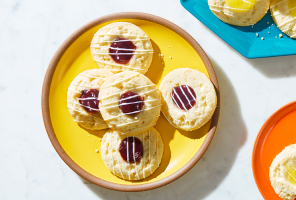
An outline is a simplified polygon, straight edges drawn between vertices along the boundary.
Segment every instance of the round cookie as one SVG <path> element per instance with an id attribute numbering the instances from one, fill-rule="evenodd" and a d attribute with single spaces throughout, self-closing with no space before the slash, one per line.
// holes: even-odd
<path id="1" fill-rule="evenodd" d="M 99 96 L 101 113 L 104 119 L 110 128 L 127 135 L 139 134 L 148 130 L 155 124 L 159 117 L 161 104 L 161 96 L 159 91 L 151 80 L 145 76 L 137 72 L 129 71 L 125 71 L 108 77 L 102 86 Z"/>
<path id="2" fill-rule="evenodd" d="M 105 164 L 110 171 L 117 176 L 124 179 L 129 180 L 139 180 L 147 177 L 151 175 L 159 166 L 161 162 L 163 154 L 164 149 L 164 145 L 161 136 L 156 129 L 152 127 L 147 131 L 141 134 L 130 136 L 123 136 L 118 132 L 114 130 L 110 129 L 105 133 L 102 139 L 101 146 L 101 156 Z"/>
<path id="3" fill-rule="evenodd" d="M 271 183 L 272 186 L 281 199 L 286 200 L 294 200 L 296 195 L 296 144 L 291 144 L 293 145 L 286 146 L 284 150 L 275 157 L 270 167 L 269 175 Z"/>
<path id="4" fill-rule="evenodd" d="M 165 76 L 160 84 L 159 89 L 162 95 L 162 105 L 161 110 L 163 114 L 167 119 L 174 127 L 182 129 L 188 131 L 194 130 L 199 128 L 210 120 L 216 108 L 217 103 L 217 99 L 215 91 L 213 85 L 209 79 L 205 74 L 193 69 L 185 68 L 180 68 L 172 71 Z"/>
<path id="5" fill-rule="evenodd" d="M 256 24 L 258 21 L 262 19 L 269 9 L 270 1 L 271 0 L 208 0 L 208 4 L 212 12 L 222 21 L 229 24 L 240 26 L 248 26 Z"/>
<path id="6" fill-rule="evenodd" d="M 294 0 L 271 0 L 271 3 L 270 8 L 273 19 L 279 29 L 286 34 L 292 38 L 296 38 L 296 1 Z"/>
<path id="7" fill-rule="evenodd" d="M 90 48 L 93 59 L 97 62 L 98 66 L 101 68 L 107 69 L 114 73 L 117 73 L 122 71 L 127 70 L 135 71 L 140 73 L 145 74 L 148 70 L 152 61 L 153 55 L 153 48 L 149 37 L 142 29 L 135 25 L 131 23 L 123 22 L 116 22 L 107 25 L 99 29 L 95 34 L 92 40 Z"/>
<path id="8" fill-rule="evenodd" d="M 103 119 L 101 115 L 99 107 L 98 94 L 99 94 L 101 85 L 102 85 L 107 77 L 113 75 L 110 71 L 103 69 L 94 69 L 90 70 L 87 70 L 81 73 L 77 76 L 73 80 L 70 85 L 67 92 L 67 106 L 71 116 L 73 117 L 74 121 L 78 122 L 82 127 L 93 130 L 99 130 L 108 128 L 107 123 Z"/>

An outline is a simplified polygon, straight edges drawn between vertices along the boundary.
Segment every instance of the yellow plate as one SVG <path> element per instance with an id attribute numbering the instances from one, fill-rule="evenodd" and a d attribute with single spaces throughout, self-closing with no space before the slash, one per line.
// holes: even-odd
<path id="1" fill-rule="evenodd" d="M 98 185 L 111 189 L 123 191 L 140 191 L 147 190 L 162 186 L 178 178 L 188 171 L 199 160 L 206 150 L 210 143 L 215 133 L 219 115 L 219 89 L 215 73 L 208 58 L 196 41 L 186 32 L 174 24 L 164 19 L 152 15 L 141 13 L 121 13 L 105 16 L 93 21 L 79 29 L 64 42 L 52 59 L 45 77 L 42 95 L 42 109 L 45 126 L 51 141 L 56 150 L 63 160 L 78 174 L 88 180 Z M 127 181 L 119 178 L 112 174 L 104 164 L 101 158 L 100 152 L 96 153 L 95 149 L 100 150 L 100 141 L 105 131 L 92 131 L 81 128 L 78 123 L 74 122 L 68 111 L 66 100 L 66 95 L 68 87 L 73 79 L 80 73 L 88 69 L 98 68 L 96 62 L 92 59 L 89 46 L 95 32 L 100 28 L 115 21 L 131 22 L 143 29 L 150 37 L 153 45 L 154 53 L 153 60 L 148 72 L 145 75 L 152 80 L 155 84 L 159 85 L 163 77 L 173 69 L 182 68 L 186 67 L 196 69 L 206 74 L 214 84 L 218 98 L 218 105 L 212 120 L 196 131 L 189 132 L 178 130 L 175 128 L 161 115 L 155 127 L 161 134 L 165 145 L 164 155 L 160 166 L 152 176 L 140 181 Z M 164 55 L 163 63 L 158 56 L 159 52 Z"/>

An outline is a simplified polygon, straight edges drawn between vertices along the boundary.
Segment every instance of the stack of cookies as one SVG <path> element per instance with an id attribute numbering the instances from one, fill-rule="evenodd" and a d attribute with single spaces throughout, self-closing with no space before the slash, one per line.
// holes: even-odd
<path id="1" fill-rule="evenodd" d="M 123 22 L 116 22 L 103 27 L 96 32 L 91 43 L 91 55 L 101 69 L 93 69 L 82 72 L 73 80 L 68 89 L 67 96 L 67 105 L 72 118 L 86 129 L 97 130 L 108 129 L 102 138 L 101 147 L 101 155 L 105 164 L 114 175 L 127 180 L 139 180 L 149 176 L 160 166 L 164 150 L 164 145 L 161 136 L 153 126 L 157 123 L 161 111 L 170 123 L 177 128 L 189 131 L 198 129 L 211 119 L 216 107 L 217 99 L 213 85 L 207 76 L 197 70 L 185 68 L 176 69 L 165 76 L 159 88 L 148 78 L 144 75 L 149 69 L 153 56 L 153 48 L 149 37 L 144 31 L 134 24 Z"/>

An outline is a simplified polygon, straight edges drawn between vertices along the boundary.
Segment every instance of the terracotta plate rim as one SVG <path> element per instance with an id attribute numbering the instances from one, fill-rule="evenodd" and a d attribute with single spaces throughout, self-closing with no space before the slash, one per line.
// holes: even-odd
<path id="1" fill-rule="evenodd" d="M 285 105 L 280 108 L 269 117 L 265 122 L 258 133 L 258 134 L 254 143 L 252 155 L 252 170 L 254 179 L 256 183 L 256 185 L 261 194 L 265 199 L 266 197 L 260 186 L 259 181 L 255 174 L 255 154 L 259 141 L 259 139 L 262 135 L 263 137 L 263 131 L 267 125 L 268 123 L 269 125 L 270 121 L 286 109 L 287 109 L 291 106 L 295 104 L 296 104 L 296 100 Z M 279 122 L 282 118 L 291 112 L 292 111 L 288 111 L 284 116 L 277 120 L 276 120 L 277 122 L 275 124 Z"/>
<path id="2" fill-rule="evenodd" d="M 42 90 L 41 103 L 43 120 L 49 138 L 56 151 L 62 159 L 72 170 L 85 179 L 99 186 L 109 189 L 128 192 L 136 192 L 154 189 L 165 185 L 179 178 L 191 169 L 202 157 L 209 146 L 213 138 L 217 128 L 220 110 L 220 98 L 219 87 L 216 75 L 211 63 L 206 54 L 193 37 L 181 28 L 173 23 L 167 20 L 157 16 L 145 13 L 133 12 L 124 12 L 120 13 L 116 13 L 103 16 L 92 21 L 81 27 L 68 37 L 55 53 L 47 69 L 44 80 Z M 212 119 L 210 129 L 205 140 L 197 153 L 193 156 L 191 160 L 175 173 L 169 176 L 155 182 L 138 185 L 128 185 L 112 183 L 94 176 L 87 172 L 74 162 L 66 153 L 58 141 L 52 126 L 49 109 L 49 95 L 52 78 L 56 68 L 62 56 L 71 44 L 85 32 L 90 29 L 99 24 L 118 19 L 136 19 L 150 21 L 164 26 L 174 31 L 186 40 L 195 50 L 199 55 L 204 63 L 209 74 L 211 80 L 215 88 L 217 96 L 217 107 Z"/>

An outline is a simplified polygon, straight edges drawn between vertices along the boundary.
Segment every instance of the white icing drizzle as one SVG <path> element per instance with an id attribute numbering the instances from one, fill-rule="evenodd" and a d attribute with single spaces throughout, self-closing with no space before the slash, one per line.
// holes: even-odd
<path id="1" fill-rule="evenodd" d="M 182 85 L 179 86 L 183 94 L 190 105 L 192 107 L 191 103 L 189 99 L 185 93 L 182 87 Z M 187 89 L 190 91 L 190 90 L 186 84 Z"/>
<path id="2" fill-rule="evenodd" d="M 75 119 L 74 120 L 75 122 L 86 123 L 92 123 L 104 125 L 108 125 L 104 122 L 105 123 L 101 123 L 94 121 L 79 121 Z"/>
<path id="3" fill-rule="evenodd" d="M 120 117 L 121 116 L 135 113 L 148 110 L 162 106 L 161 105 L 161 104 L 150 108 L 148 108 L 141 110 L 131 112 L 127 113 L 123 113 L 119 115 L 114 116 L 106 119 L 104 120 L 106 121 L 116 118 Z"/>
<path id="4" fill-rule="evenodd" d="M 287 0 L 283 0 L 279 2 L 271 6 L 270 5 L 270 9 L 281 3 L 282 3 Z"/>
<path id="5" fill-rule="evenodd" d="M 94 89 L 98 88 L 98 86 L 84 85 L 75 84 L 71 83 L 71 85 L 74 85 L 80 87 L 95 88 Z"/>
<path id="6" fill-rule="evenodd" d="M 139 181 L 139 176 L 136 166 L 135 152 L 135 138 L 133 135 L 133 156 L 135 167 L 136 174 L 138 178 Z"/>
<path id="7" fill-rule="evenodd" d="M 116 82 L 104 87 L 100 87 L 102 88 L 100 89 L 105 88 L 116 85 L 117 84 L 132 78 L 141 74 L 139 73 L 136 74 L 121 80 L 118 82 Z"/>
<path id="8" fill-rule="evenodd" d="M 119 66 L 127 68 L 134 69 L 141 71 L 146 70 L 144 69 L 130 67 L 126 65 L 119 64 L 107 62 L 105 62 L 98 60 L 96 60 L 94 61 L 102 63 L 115 66 Z M 116 70 L 112 69 L 112 71 L 123 71 L 121 70 Z"/>
<path id="9" fill-rule="evenodd" d="M 153 50 L 139 49 L 131 49 L 121 48 L 107 47 L 102 47 L 99 49 L 112 49 L 119 50 L 134 51 L 142 51 L 153 52 Z M 99 44 L 98 47 L 100 47 Z"/>
<path id="10" fill-rule="evenodd" d="M 143 162 L 143 178 L 145 178 L 145 151 L 144 144 L 145 142 L 144 137 L 144 133 L 142 134 L 143 138 L 143 160 L 142 158 Z"/>
<path id="11" fill-rule="evenodd" d="M 148 36 L 143 36 L 137 35 L 127 34 L 129 33 L 125 34 L 108 34 L 104 33 L 106 34 L 93 34 L 96 36 L 121 36 L 119 35 L 128 36 L 132 36 L 136 37 L 149 38 Z"/>
<path id="12" fill-rule="evenodd" d="M 242 0 L 243 2 L 251 4 L 255 4 L 246 0 Z"/>
<path id="13" fill-rule="evenodd" d="M 280 27 L 294 20 L 295 18 L 296 20 L 296 17 L 293 17 L 293 18 L 277 26 Z"/>
<path id="14" fill-rule="evenodd" d="M 188 111 L 184 104 L 183 103 L 181 99 L 173 87 L 173 90 L 179 100 L 186 111 Z M 174 98 L 173 95 L 172 98 Z M 179 85 L 179 87 L 180 87 L 180 86 Z M 175 101 L 175 100 L 174 99 L 174 101 Z M 178 107 L 179 107 L 179 106 L 178 105 Z"/>
<path id="15" fill-rule="evenodd" d="M 152 125 L 150 125 L 138 128 L 134 129 L 133 130 L 133 131 L 139 129 L 143 129 L 147 127 L 150 127 L 151 126 L 151 127 L 155 125 L 156 124 L 152 124 Z M 132 131 L 128 131 L 128 132 L 123 133 L 120 135 L 124 135 Z"/>
<path id="16" fill-rule="evenodd" d="M 82 104 L 74 102 L 67 100 L 66 101 L 68 102 L 79 105 L 83 107 L 91 109 L 97 111 L 101 111 L 98 109 L 92 108 L 88 106 L 80 105 Z"/>
<path id="17" fill-rule="evenodd" d="M 89 113 L 83 112 L 82 112 L 71 107 L 67 106 L 69 109 L 79 112 L 83 114 L 87 114 Z M 101 119 L 92 115 L 93 118 L 96 118 L 101 120 Z"/>
<path id="18" fill-rule="evenodd" d="M 97 53 L 91 52 L 92 54 L 99 55 L 132 55 L 136 54 L 140 55 L 143 54 L 147 54 L 143 52 L 144 53 L 108 53 L 110 52 L 102 53 Z M 150 53 L 154 53 L 152 52 L 147 52 Z"/>
<path id="19" fill-rule="evenodd" d="M 150 128 L 149 130 L 149 157 L 150 167 L 150 171 L 152 175 L 151 163 L 151 159 L 150 150 Z"/>
<path id="20" fill-rule="evenodd" d="M 295 177 L 287 170 L 285 166 L 283 166 L 283 167 L 290 176 L 296 181 Z M 291 166 L 295 169 L 294 170 L 296 169 L 291 165 L 289 166 Z"/>
<path id="21" fill-rule="evenodd" d="M 139 41 L 150 40 L 150 38 L 146 38 L 142 39 L 137 39 L 123 40 L 116 41 L 116 42 L 120 42 L 133 41 Z M 110 41 L 105 41 L 91 42 L 91 44 L 106 43 L 110 42 L 111 43 L 115 41 L 113 39 L 112 41 L 108 40 Z M 91 45 L 90 47 L 97 47 L 92 45 Z M 98 47 L 100 47 L 99 44 Z"/>
<path id="22" fill-rule="evenodd" d="M 75 98 L 78 100 L 89 100 L 93 99 L 98 100 L 98 98 L 94 97 L 88 97 L 84 98 Z"/>
<path id="23" fill-rule="evenodd" d="M 100 77 L 90 76 L 83 73 L 78 74 L 81 75 L 82 75 L 89 78 L 93 78 L 98 79 L 98 78 L 102 79 L 106 79 L 106 77 Z"/>
<path id="24" fill-rule="evenodd" d="M 124 103 L 112 106 L 104 107 L 106 109 L 114 108 L 119 106 L 133 104 L 143 102 L 148 102 L 159 101 L 159 99 L 154 99 L 156 100 L 150 100 L 142 101 L 138 101 L 130 103 Z M 117 100 L 116 104 L 118 102 Z"/>
<path id="25" fill-rule="evenodd" d="M 115 173 L 114 167 L 115 169 L 114 162 L 113 153 L 111 148 L 112 146 L 112 134 L 108 134 L 110 135 L 110 146 L 108 148 L 110 147 L 109 152 L 110 150 L 112 160 L 113 172 L 114 175 Z"/>
<path id="26" fill-rule="evenodd" d="M 128 91 L 134 90 L 137 89 L 144 88 L 142 87 L 155 86 L 153 85 L 149 85 L 147 86 L 143 86 L 130 89 L 127 90 L 122 92 L 123 91 L 116 93 L 114 93 L 110 95 L 106 96 L 102 98 L 99 98 L 99 100 L 102 100 L 116 95 L 127 92 Z M 131 98 L 145 94 L 146 94 L 152 91 L 156 90 L 156 88 L 153 89 L 148 91 L 147 91 L 137 95 L 132 95 L 134 96 L 127 97 L 121 100 L 131 99 L 129 98 Z M 103 106 L 114 103 L 116 102 L 112 102 L 107 104 L 102 104 L 102 106 Z M 117 100 L 116 103 L 118 102 Z"/>
<path id="27" fill-rule="evenodd" d="M 125 125 L 134 123 L 139 122 L 138 120 L 136 121 L 125 123 L 123 123 L 115 126 L 118 126 L 116 127 L 120 126 L 124 126 Z M 157 118 L 161 115 L 157 116 L 151 119 Z"/>
<path id="28" fill-rule="evenodd" d="M 69 87 L 68 90 L 69 90 L 76 93 L 80 93 L 80 92 L 73 90 L 72 91 Z"/>
<path id="29" fill-rule="evenodd" d="M 244 10 L 248 11 L 250 9 L 244 9 L 236 8 L 232 8 L 228 6 L 227 7 L 216 5 L 209 4 L 209 6 L 213 7 L 226 8 L 232 10 L 230 9 L 240 10 Z M 266 13 L 268 12 L 263 12 L 256 10 L 257 11 L 252 11 L 255 12 L 262 13 Z M 217 12 L 221 12 L 224 10 L 217 10 L 211 9 Z M 235 17 L 233 15 L 229 15 L 228 13 L 223 13 L 226 15 L 232 16 Z M 259 6 L 266 9 L 268 8 L 265 7 Z"/>

